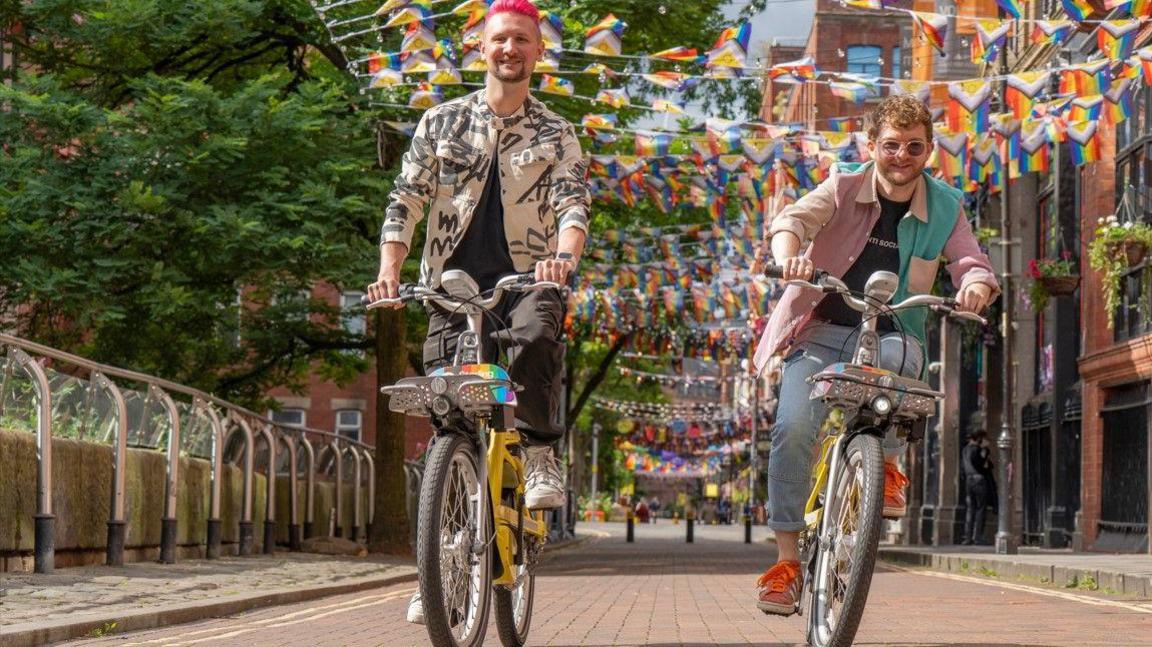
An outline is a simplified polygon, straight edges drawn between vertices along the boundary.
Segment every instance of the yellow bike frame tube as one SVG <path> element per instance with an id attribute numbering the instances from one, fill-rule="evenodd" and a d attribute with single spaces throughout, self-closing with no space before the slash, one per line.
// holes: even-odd
<path id="1" fill-rule="evenodd" d="M 495 585 L 512 585 L 515 581 L 513 570 L 517 528 L 519 517 L 516 508 L 502 504 L 502 490 L 515 484 L 514 500 L 520 502 L 524 492 L 523 461 L 508 450 L 508 446 L 520 444 L 520 434 L 517 430 L 500 431 L 490 430 L 487 462 L 487 467 L 495 533 L 494 544 L 504 568 L 500 577 L 492 579 Z M 524 532 L 526 536 L 546 537 L 548 530 L 542 511 L 530 512 L 526 510 L 523 519 Z"/>

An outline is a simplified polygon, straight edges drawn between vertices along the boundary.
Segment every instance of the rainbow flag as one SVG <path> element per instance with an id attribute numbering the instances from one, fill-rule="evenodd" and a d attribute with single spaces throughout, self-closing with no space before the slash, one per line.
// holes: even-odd
<path id="1" fill-rule="evenodd" d="M 462 45 L 473 45 L 478 44 L 481 40 L 485 22 L 486 10 L 475 10 L 469 14 L 469 16 L 461 29 L 461 37 L 460 41 Z"/>
<path id="2" fill-rule="evenodd" d="M 717 118 L 708 118 L 706 122 L 706 131 L 709 142 L 715 154 L 729 154 L 740 150 L 742 139 L 739 122 Z"/>
<path id="3" fill-rule="evenodd" d="M 1051 78 L 1051 72 L 1040 70 L 1009 75 L 1007 79 L 1006 102 L 1015 117 L 1021 119 L 1030 114 L 1034 103 L 1037 96 L 1046 90 Z"/>
<path id="4" fill-rule="evenodd" d="M 690 49 L 683 46 L 677 46 L 672 48 L 660 51 L 649 55 L 649 58 L 685 62 L 695 62 L 700 58 L 695 48 Z"/>
<path id="5" fill-rule="evenodd" d="M 581 125 L 588 129 L 612 129 L 616 128 L 617 122 L 617 115 L 613 113 L 607 114 L 585 114 L 582 119 Z"/>
<path id="6" fill-rule="evenodd" d="M 547 11 L 541 11 L 539 23 L 541 34 L 541 42 L 546 50 L 557 50 L 563 48 L 563 21 L 561 16 L 555 12 Z"/>
<path id="7" fill-rule="evenodd" d="M 1067 120 L 1071 122 L 1092 121 L 1099 119 L 1104 103 L 1104 95 L 1089 95 L 1073 99 Z"/>
<path id="8" fill-rule="evenodd" d="M 1093 13 L 1093 8 L 1088 0 L 1061 0 L 1062 5 L 1067 15 L 1075 21 L 1082 22 L 1088 19 Z"/>
<path id="9" fill-rule="evenodd" d="M 412 3 L 396 12 L 385 24 L 383 28 L 389 28 L 428 20 L 431 16 L 432 12 L 427 4 L 426 0 L 412 0 Z"/>
<path id="10" fill-rule="evenodd" d="M 856 122 L 858 118 L 854 117 L 839 117 L 837 118 L 831 118 L 827 119 L 829 131 L 845 133 L 853 132 L 856 128 Z"/>
<path id="11" fill-rule="evenodd" d="M 1004 12 L 1012 17 L 1017 19 L 1021 18 L 1023 11 L 1023 6 L 1024 0 L 997 0 L 997 4 Z"/>
<path id="12" fill-rule="evenodd" d="M 1036 44 L 1046 43 L 1055 46 L 1060 46 L 1069 38 L 1076 28 L 1076 22 L 1064 20 L 1054 21 L 1045 21 L 1037 20 L 1032 35 L 1032 42 Z"/>
<path id="13" fill-rule="evenodd" d="M 968 177 L 970 181 L 982 184 L 990 179 L 994 184 L 998 184 L 998 179 L 1000 172 L 1000 164 L 999 145 L 995 136 L 991 134 L 982 134 L 974 137 L 969 158 Z"/>
<path id="14" fill-rule="evenodd" d="M 976 20 L 974 25 L 977 34 L 971 40 L 971 59 L 973 63 L 990 63 L 995 60 L 999 52 L 1003 50 L 1006 39 L 1012 29 L 1012 22 L 1003 22 L 993 19 Z"/>
<path id="15" fill-rule="evenodd" d="M 729 27 L 723 30 L 720 34 L 712 49 L 713 50 L 719 49 L 727 43 L 734 42 L 739 45 L 742 50 L 746 52 L 749 44 L 751 28 L 750 23 L 745 22 L 735 26 Z"/>
<path id="16" fill-rule="evenodd" d="M 392 53 L 374 52 L 367 57 L 367 69 L 370 74 L 374 74 L 384 69 L 399 71 L 401 66 L 401 55 L 398 53 Z"/>
<path id="17" fill-rule="evenodd" d="M 1142 48 L 1136 52 L 1139 63 L 1142 70 L 1142 74 L 1145 84 L 1152 85 L 1152 46 Z"/>
<path id="18" fill-rule="evenodd" d="M 769 69 L 769 77 L 774 81 L 781 83 L 803 83 L 814 79 L 820 74 L 816 68 L 814 59 L 810 56 L 793 61 L 776 64 Z"/>
<path id="19" fill-rule="evenodd" d="M 668 155 L 673 139 L 673 135 L 668 133 L 642 132 L 637 132 L 634 136 L 635 155 L 640 156 L 646 156 L 650 157 L 655 156 L 662 157 Z"/>
<path id="20" fill-rule="evenodd" d="M 1134 84 L 1134 80 L 1130 78 L 1120 78 L 1113 81 L 1111 88 L 1105 95 L 1105 116 L 1110 124 L 1115 125 L 1125 121 L 1132 113 L 1132 88 Z"/>
<path id="21" fill-rule="evenodd" d="M 425 83 L 420 83 L 417 87 L 411 94 L 409 98 L 408 107 L 415 108 L 427 109 L 436 106 L 444 101 L 444 96 L 438 87 Z"/>
<path id="22" fill-rule="evenodd" d="M 1111 84 L 1111 60 L 1104 60 L 1074 65 L 1064 70 L 1060 76 L 1060 94 L 1074 94 L 1079 96 L 1103 93 Z"/>
<path id="23" fill-rule="evenodd" d="M 895 81 L 890 90 L 891 94 L 898 95 L 905 94 L 917 97 L 923 102 L 927 103 L 929 99 L 931 91 L 931 84 L 926 81 L 909 80 L 901 79 Z"/>
<path id="24" fill-rule="evenodd" d="M 683 114 L 684 111 L 683 106 L 675 102 L 668 100 L 658 99 L 653 101 L 651 106 L 654 111 L 667 112 L 677 114 Z"/>
<path id="25" fill-rule="evenodd" d="M 631 105 L 630 98 L 627 88 L 620 88 L 616 89 L 602 89 L 595 96 L 594 101 L 598 103 L 603 103 L 617 109 Z"/>
<path id="26" fill-rule="evenodd" d="M 967 132 L 957 132 L 953 133 L 942 129 L 937 129 L 935 136 L 936 144 L 936 157 L 937 167 L 942 176 L 953 180 L 964 177 L 968 164 L 967 155 L 968 141 L 969 137 Z"/>
<path id="27" fill-rule="evenodd" d="M 920 31 L 926 40 L 943 56 L 945 55 L 945 40 L 947 35 L 948 19 L 947 15 L 926 12 L 908 11 L 914 24 Z"/>
<path id="28" fill-rule="evenodd" d="M 469 14 L 475 11 L 486 12 L 491 4 L 491 0 L 466 0 L 451 10 L 451 13 L 460 15 Z"/>
<path id="29" fill-rule="evenodd" d="M 689 75 L 672 71 L 658 71 L 648 74 L 641 75 L 644 79 L 656 86 L 673 91 L 680 91 L 684 88 L 686 80 L 691 76 Z"/>
<path id="30" fill-rule="evenodd" d="M 829 84 L 829 90 L 835 96 L 845 99 L 854 103 L 859 104 L 866 100 L 871 94 L 869 86 L 865 84 L 857 82 L 831 81 Z"/>
<path id="31" fill-rule="evenodd" d="M 1135 39 L 1142 24 L 1142 20 L 1136 19 L 1101 21 L 1097 33 L 1097 43 L 1099 51 L 1106 57 L 1114 60 L 1128 58 L 1135 43 Z"/>
<path id="32" fill-rule="evenodd" d="M 584 49 L 584 53 L 603 56 L 619 56 L 622 48 L 622 36 L 625 26 L 622 20 L 610 13 L 598 23 L 587 30 Z"/>
<path id="33" fill-rule="evenodd" d="M 1027 172 L 1045 172 L 1048 168 L 1048 150 L 1049 142 L 1043 124 L 1039 122 L 1023 122 L 1020 130 L 1009 139 L 1009 158 L 1010 162 L 1009 177 L 1015 179 Z"/>
<path id="34" fill-rule="evenodd" d="M 948 84 L 950 100 L 947 111 L 947 121 L 949 130 L 953 132 L 983 132 L 989 129 L 989 100 L 993 90 L 992 85 L 981 79 L 970 80 L 953 82 Z"/>
<path id="35" fill-rule="evenodd" d="M 575 89 L 574 83 L 570 80 L 558 77 L 548 74 L 543 74 L 540 79 L 539 90 L 540 92 L 570 97 L 574 95 Z"/>
<path id="36" fill-rule="evenodd" d="M 744 156 L 753 164 L 757 166 L 763 166 L 770 163 L 774 157 L 776 146 L 775 140 L 763 138 L 745 138 L 742 143 L 742 148 Z"/>
<path id="37" fill-rule="evenodd" d="M 1133 18 L 1152 17 L 1152 0 L 1131 0 L 1129 7 L 1129 15 Z"/>
<path id="38" fill-rule="evenodd" d="M 1078 166 L 1100 160 L 1101 156 L 1100 143 L 1097 133 L 1099 125 L 1097 121 L 1089 121 L 1073 122 L 1069 121 L 1067 126 L 1068 141 L 1072 142 L 1071 150 L 1073 163 Z"/>

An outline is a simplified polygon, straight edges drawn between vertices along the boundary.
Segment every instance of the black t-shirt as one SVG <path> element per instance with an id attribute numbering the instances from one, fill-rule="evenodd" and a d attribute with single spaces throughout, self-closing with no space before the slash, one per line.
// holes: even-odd
<path id="1" fill-rule="evenodd" d="M 474 279 L 482 292 L 491 290 L 501 278 L 517 272 L 511 257 L 504 224 L 504 211 L 501 198 L 501 187 L 499 163 L 499 136 L 497 138 L 487 182 L 473 213 L 470 223 L 459 244 L 443 266 L 445 270 L 456 269 L 465 271 Z"/>
<path id="2" fill-rule="evenodd" d="M 897 231 L 901 219 L 907 214 L 910 202 L 894 202 L 880 196 L 881 213 L 871 232 L 865 247 L 841 279 L 852 290 L 863 291 L 867 281 L 873 272 L 882 270 L 898 273 L 900 264 Z M 861 314 L 847 305 L 840 295 L 826 295 L 814 310 L 813 317 L 833 324 L 856 327 L 862 320 Z M 894 328 L 888 317 L 879 317 L 877 330 L 882 333 L 892 332 Z"/>

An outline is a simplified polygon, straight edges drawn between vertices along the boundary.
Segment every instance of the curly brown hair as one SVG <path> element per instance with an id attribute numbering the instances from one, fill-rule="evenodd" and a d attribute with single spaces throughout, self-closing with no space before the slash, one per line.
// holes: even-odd
<path id="1" fill-rule="evenodd" d="M 882 127 L 886 125 L 901 129 L 906 129 L 918 124 L 924 126 L 927 141 L 932 141 L 933 129 L 932 116 L 923 102 L 914 96 L 905 94 L 889 96 L 882 100 L 868 116 L 868 137 L 875 142 Z"/>

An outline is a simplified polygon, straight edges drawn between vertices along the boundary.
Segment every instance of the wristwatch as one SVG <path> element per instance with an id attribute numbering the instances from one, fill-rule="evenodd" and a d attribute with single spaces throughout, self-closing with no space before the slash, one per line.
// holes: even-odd
<path id="1" fill-rule="evenodd" d="M 555 260 L 567 261 L 575 264 L 575 258 L 573 254 L 569 252 L 560 252 L 556 254 Z"/>

